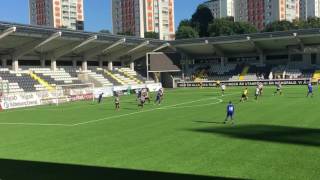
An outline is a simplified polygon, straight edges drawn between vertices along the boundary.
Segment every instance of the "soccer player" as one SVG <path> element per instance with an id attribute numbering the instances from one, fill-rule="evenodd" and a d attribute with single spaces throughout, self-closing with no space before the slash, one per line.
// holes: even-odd
<path id="1" fill-rule="evenodd" d="M 136 100 L 137 102 L 140 98 L 142 94 L 142 89 L 139 90 L 138 88 L 137 92 L 137 96 Z"/>
<path id="2" fill-rule="evenodd" d="M 258 96 L 260 95 L 260 90 L 259 86 L 256 87 L 255 96 L 255 100 L 258 100 Z"/>
<path id="3" fill-rule="evenodd" d="M 221 85 L 222 96 L 224 96 L 226 87 L 226 85 L 224 84 Z"/>
<path id="4" fill-rule="evenodd" d="M 259 92 L 260 97 L 263 93 L 263 83 L 261 81 L 258 85 L 259 91 Z"/>
<path id="5" fill-rule="evenodd" d="M 281 82 L 277 82 L 279 83 L 276 85 L 276 92 L 275 90 L 274 95 L 278 94 L 278 92 L 281 96 L 282 94 L 282 87 Z"/>
<path id="6" fill-rule="evenodd" d="M 103 95 L 105 93 L 101 93 L 102 94 L 99 94 L 98 101 L 99 105 L 102 101 Z"/>
<path id="7" fill-rule="evenodd" d="M 145 101 L 148 101 L 149 104 L 150 102 L 149 90 L 147 88 L 144 95 L 145 97 Z"/>
<path id="8" fill-rule="evenodd" d="M 232 124 L 234 124 L 233 117 L 235 110 L 235 108 L 231 101 L 230 101 L 228 105 L 227 106 L 227 115 L 225 120 L 224 123 L 225 125 L 229 119 L 230 118 L 232 122 Z"/>
<path id="9" fill-rule="evenodd" d="M 115 97 L 115 107 L 117 111 L 120 109 L 120 99 L 118 93 Z"/>
<path id="10" fill-rule="evenodd" d="M 313 96 L 313 87 L 311 83 L 309 83 L 308 86 L 308 91 L 307 96 L 308 98 L 310 94 L 312 98 Z"/>
<path id="11" fill-rule="evenodd" d="M 161 102 L 163 94 L 162 89 L 159 89 L 157 93 L 155 103 L 157 103 L 159 106 L 161 103 Z"/>
<path id="12" fill-rule="evenodd" d="M 142 108 L 144 107 L 145 101 L 145 97 L 143 94 L 140 98 L 140 101 L 138 105 L 139 106 Z"/>
<path id="13" fill-rule="evenodd" d="M 244 102 L 244 101 L 248 100 L 248 88 L 245 88 L 243 92 L 241 97 L 240 102 Z"/>

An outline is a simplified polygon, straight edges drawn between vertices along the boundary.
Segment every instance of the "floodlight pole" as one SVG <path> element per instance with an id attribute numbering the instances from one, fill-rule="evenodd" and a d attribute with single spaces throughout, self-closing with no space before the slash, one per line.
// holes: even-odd
<path id="1" fill-rule="evenodd" d="M 146 53 L 146 67 L 147 71 L 146 69 L 147 73 L 147 81 L 149 81 L 149 53 Z"/>

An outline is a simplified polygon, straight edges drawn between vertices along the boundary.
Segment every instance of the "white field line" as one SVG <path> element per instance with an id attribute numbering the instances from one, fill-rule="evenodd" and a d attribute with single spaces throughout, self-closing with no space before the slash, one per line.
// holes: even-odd
<path id="1" fill-rule="evenodd" d="M 12 123 L 2 122 L 4 123 L 0 123 L 0 125 L 17 125 L 32 126 L 59 126 L 70 127 L 73 125 L 67 124 L 51 124 L 47 123 L 49 124 L 45 123 Z"/>
<path id="2" fill-rule="evenodd" d="M 104 118 L 93 120 L 88 121 L 74 124 L 71 125 L 73 126 L 77 126 L 92 123 L 103 121 L 116 118 L 128 116 L 142 113 L 154 111 L 158 110 L 162 110 L 175 108 L 179 108 L 181 107 L 175 107 L 181 105 L 194 103 L 197 102 L 212 99 L 216 99 L 220 101 L 213 103 L 209 103 L 212 104 L 218 104 L 223 102 L 223 100 L 216 97 L 211 97 L 213 98 L 208 98 L 191 101 L 177 104 L 173 105 L 166 106 L 152 109 L 141 111 L 125 114 L 114 116 L 112 116 Z M 192 106 L 186 106 L 180 108 L 182 108 L 190 107 L 205 106 L 203 105 L 194 105 Z M 234 95 L 235 94 L 229 94 L 224 96 L 223 97 Z M 207 103 L 206 105 L 208 105 Z"/>
<path id="3" fill-rule="evenodd" d="M 93 120 L 91 120 L 84 122 L 72 124 L 65 124 L 39 123 L 21 123 L 23 122 L 14 123 L 4 122 L 0 123 L 0 125 L 15 125 L 34 126 L 55 126 L 72 127 L 77 126 L 94 123 L 111 119 L 123 117 L 137 114 L 154 111 L 159 110 L 164 110 L 176 108 L 184 108 L 199 107 L 213 105 L 218 104 L 223 102 L 223 100 L 218 98 L 219 97 L 212 97 L 210 98 L 205 98 L 197 100 L 180 103 L 172 105 L 155 108 L 142 111 L 139 111 L 125 114 L 107 117 Z M 214 99 L 219 100 L 216 102 L 198 105 L 194 105 L 178 107 L 177 106 L 194 103 L 197 102 L 208 100 L 211 100 L 209 99 Z M 221 97 L 231 96 L 239 93 L 231 93 Z"/>

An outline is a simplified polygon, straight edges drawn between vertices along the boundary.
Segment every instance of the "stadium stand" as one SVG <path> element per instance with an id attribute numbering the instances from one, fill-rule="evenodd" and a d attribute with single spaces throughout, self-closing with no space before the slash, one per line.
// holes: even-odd
<path id="1" fill-rule="evenodd" d="M 41 90 L 44 88 L 43 87 L 29 76 L 26 71 L 22 71 L 18 72 L 11 71 L 7 68 L 1 68 L 0 71 L 0 80 L 1 80 L 9 85 L 9 89 L 8 87 L 9 92 L 22 92 L 24 91 L 29 92 L 34 91 Z"/>
<path id="2" fill-rule="evenodd" d="M 320 79 L 320 74 L 319 67 L 315 65 L 311 66 L 306 66 L 305 64 L 299 65 L 301 64 L 294 64 L 290 64 L 278 65 L 271 66 L 273 65 L 264 65 L 250 64 L 244 65 L 228 64 L 224 65 L 216 64 L 209 64 L 191 65 L 190 70 L 189 68 L 190 73 L 186 75 L 186 79 L 195 79 L 199 80 L 199 78 L 203 80 L 207 80 L 234 81 L 242 80 L 249 81 L 268 79 L 271 75 L 273 79 L 288 79 L 307 78 Z"/>

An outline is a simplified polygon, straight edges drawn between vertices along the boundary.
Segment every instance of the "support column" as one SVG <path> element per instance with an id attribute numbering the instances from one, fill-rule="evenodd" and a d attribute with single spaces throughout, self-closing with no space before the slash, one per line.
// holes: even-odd
<path id="1" fill-rule="evenodd" d="M 316 64 L 319 65 L 320 63 L 320 53 L 317 53 L 316 56 Z"/>
<path id="2" fill-rule="evenodd" d="M 100 58 L 99 63 L 99 67 L 102 68 L 103 68 L 103 62 Z"/>
<path id="3" fill-rule="evenodd" d="M 57 67 L 56 66 L 56 59 L 51 59 L 51 69 L 52 71 L 56 71 Z"/>
<path id="4" fill-rule="evenodd" d="M 108 70 L 112 71 L 113 69 L 113 63 L 114 62 L 110 61 L 108 63 Z"/>
<path id="5" fill-rule="evenodd" d="M 133 61 L 131 62 L 130 63 L 130 68 L 133 72 L 134 71 L 134 67 L 135 65 Z"/>
<path id="6" fill-rule="evenodd" d="M 221 63 L 220 61 L 222 67 L 223 66 L 225 65 L 226 57 L 221 57 Z"/>
<path id="7" fill-rule="evenodd" d="M 13 58 L 12 61 L 12 70 L 14 71 L 18 71 L 19 70 L 19 66 L 18 59 L 17 58 Z"/>
<path id="8" fill-rule="evenodd" d="M 259 57 L 259 61 L 260 65 L 264 65 L 265 60 L 265 56 L 262 54 L 260 54 Z"/>
<path id="9" fill-rule="evenodd" d="M 83 61 L 82 62 L 82 71 L 87 71 L 87 61 L 85 60 Z"/>
<path id="10" fill-rule="evenodd" d="M 76 68 L 77 66 L 77 61 L 76 60 L 72 60 L 73 67 Z"/>
<path id="11" fill-rule="evenodd" d="M 45 66 L 45 59 L 43 58 L 41 58 L 40 63 L 41 67 L 44 68 Z"/>
<path id="12" fill-rule="evenodd" d="M 7 67 L 7 59 L 2 58 L 4 59 L 0 60 L 2 61 L 2 66 L 3 68 Z"/>

